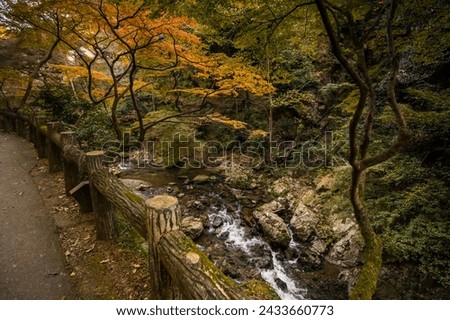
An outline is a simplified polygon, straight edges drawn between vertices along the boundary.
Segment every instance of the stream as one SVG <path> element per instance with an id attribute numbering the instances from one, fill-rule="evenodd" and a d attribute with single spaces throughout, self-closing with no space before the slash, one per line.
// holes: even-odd
<path id="1" fill-rule="evenodd" d="M 156 170 L 126 168 L 119 176 L 125 179 L 138 179 L 146 182 L 150 185 L 144 190 L 139 191 L 140 195 L 146 198 L 159 194 L 170 194 L 179 197 L 183 217 L 189 215 L 200 217 L 204 222 L 204 230 L 201 236 L 195 240 L 196 244 L 207 253 L 211 260 L 229 276 L 239 282 L 253 278 L 261 278 L 271 285 L 281 299 L 292 300 L 306 299 L 307 291 L 298 281 L 298 264 L 297 259 L 300 249 L 297 243 L 292 238 L 288 249 L 291 253 L 288 257 L 281 251 L 272 249 L 255 226 L 251 226 L 243 217 L 243 209 L 250 210 L 242 204 L 248 202 L 233 196 L 241 190 L 232 189 L 219 180 L 213 183 L 197 185 L 189 182 L 195 176 L 199 174 L 212 174 L 201 170 L 190 170 L 183 175 L 177 170 Z M 263 204 L 264 199 L 252 200 L 253 207 Z"/>

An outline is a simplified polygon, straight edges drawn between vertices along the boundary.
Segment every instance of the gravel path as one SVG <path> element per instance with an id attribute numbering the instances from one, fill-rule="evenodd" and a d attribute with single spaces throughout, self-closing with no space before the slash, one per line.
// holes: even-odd
<path id="1" fill-rule="evenodd" d="M 52 218 L 46 214 L 43 203 L 29 173 L 36 163 L 36 154 L 31 144 L 19 137 L 0 133 L 0 299 L 70 299 L 72 295 L 72 289 L 65 265 L 65 259 L 61 249 Z"/>

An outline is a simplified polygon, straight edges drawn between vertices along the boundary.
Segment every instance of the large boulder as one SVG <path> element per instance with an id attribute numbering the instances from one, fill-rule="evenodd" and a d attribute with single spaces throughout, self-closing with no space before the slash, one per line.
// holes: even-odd
<path id="1" fill-rule="evenodd" d="M 346 231 L 341 238 L 335 243 L 334 243 L 326 257 L 326 260 L 330 263 L 336 265 L 340 267 L 354 267 L 360 264 L 360 255 L 363 249 L 363 242 L 361 234 L 356 226 L 351 226 L 353 227 L 343 229 Z"/>
<path id="2" fill-rule="evenodd" d="M 201 219 L 195 217 L 190 216 L 183 218 L 181 223 L 182 227 L 182 231 L 193 240 L 199 237 L 202 233 L 204 229 L 204 225 Z"/>
<path id="3" fill-rule="evenodd" d="M 290 222 L 290 226 L 294 236 L 296 239 L 304 242 L 308 240 L 314 232 L 319 220 L 319 216 L 313 211 L 306 206 L 302 202 L 298 202 L 294 210 L 294 214 Z"/>
<path id="4" fill-rule="evenodd" d="M 277 213 L 282 212 L 285 208 L 280 202 L 276 201 L 271 202 L 263 205 L 258 208 L 253 212 L 253 216 L 261 228 L 271 246 L 276 247 L 287 248 L 291 240 L 291 237 L 287 226 L 282 219 Z"/>

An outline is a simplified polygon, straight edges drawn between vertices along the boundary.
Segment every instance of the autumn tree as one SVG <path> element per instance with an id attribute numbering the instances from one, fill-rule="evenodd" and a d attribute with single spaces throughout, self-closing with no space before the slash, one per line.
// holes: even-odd
<path id="1" fill-rule="evenodd" d="M 13 1 L 5 0 L 2 4 L 3 11 L 1 15 L 2 27 L 2 41 L 4 45 L 2 50 L 10 50 L 2 61 L 2 75 L 0 78 L 0 90 L 3 101 L 7 107 L 13 110 L 18 110 L 24 107 L 29 100 L 32 94 L 36 81 L 40 77 L 42 68 L 51 60 L 60 42 L 61 26 L 54 15 L 55 11 L 53 7 L 55 1 L 44 1 L 36 3 L 31 10 L 26 1 Z M 51 24 L 53 31 L 53 35 L 44 31 Z"/>

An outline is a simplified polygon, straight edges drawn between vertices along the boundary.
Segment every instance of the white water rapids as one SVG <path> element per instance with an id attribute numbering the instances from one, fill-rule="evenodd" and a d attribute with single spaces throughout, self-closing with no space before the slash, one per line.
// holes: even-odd
<path id="1" fill-rule="evenodd" d="M 306 289 L 300 288 L 293 278 L 290 276 L 286 266 L 290 264 L 295 264 L 295 261 L 283 261 L 278 258 L 278 253 L 272 250 L 268 244 L 260 237 L 250 235 L 243 225 L 240 215 L 241 208 L 238 204 L 237 212 L 229 212 L 224 204 L 219 207 L 213 206 L 209 215 L 209 219 L 211 226 L 215 219 L 221 219 L 223 222 L 220 232 L 216 235 L 221 239 L 225 239 L 225 243 L 228 248 L 234 250 L 239 249 L 245 253 L 251 263 L 262 257 L 255 256 L 254 251 L 257 247 L 263 247 L 265 251 L 270 252 L 273 265 L 273 268 L 259 268 L 262 278 L 272 286 L 281 299 L 286 300 L 294 300 L 305 299 Z M 290 246 L 295 249 L 296 243 L 292 239 Z M 209 228 L 208 233 L 214 233 L 214 227 Z M 283 288 L 279 285 L 280 281 L 286 285 L 286 288 Z"/>

